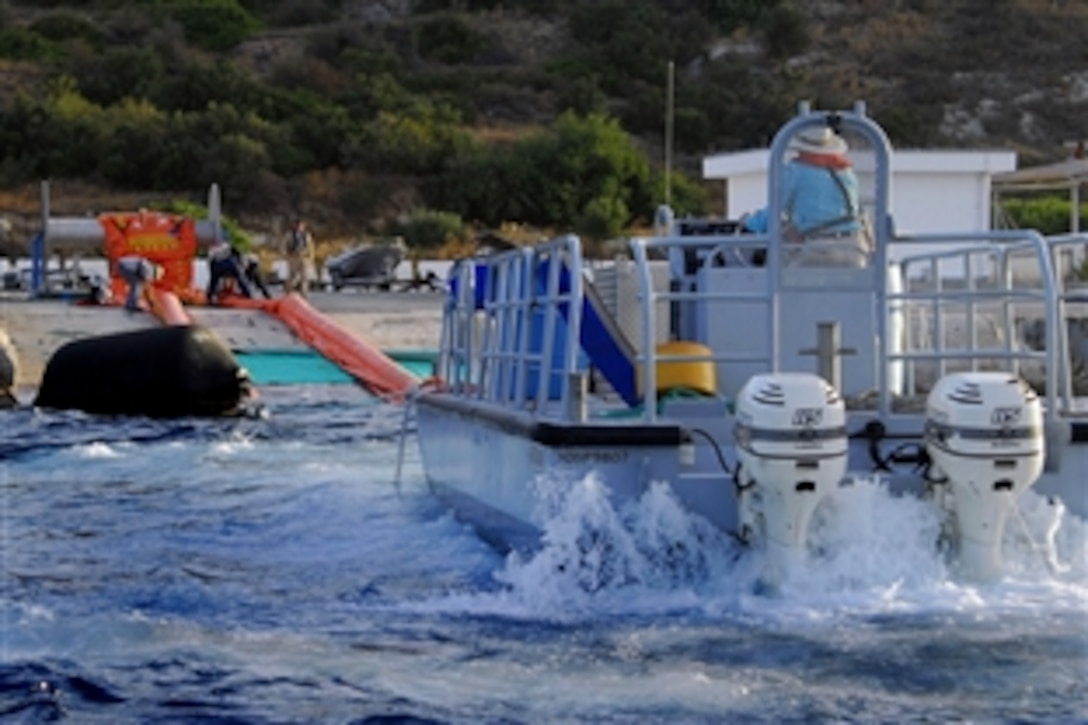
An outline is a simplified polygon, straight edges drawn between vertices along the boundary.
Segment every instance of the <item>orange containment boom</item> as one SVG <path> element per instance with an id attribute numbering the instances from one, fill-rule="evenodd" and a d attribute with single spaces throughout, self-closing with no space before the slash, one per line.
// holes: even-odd
<path id="1" fill-rule="evenodd" d="M 233 307 L 258 308 L 278 318 L 303 342 L 315 349 L 341 368 L 373 394 L 395 401 L 403 401 L 423 383 L 420 379 L 372 344 L 357 337 L 348 330 L 314 308 L 300 295 L 292 293 L 282 298 L 267 300 L 260 300 L 232 297 L 224 298 L 223 304 Z"/>
<path id="2" fill-rule="evenodd" d="M 151 286 L 148 290 L 152 313 L 161 321 L 168 326 L 181 326 L 192 325 L 194 321 L 184 307 L 179 297 L 172 292 Z"/>

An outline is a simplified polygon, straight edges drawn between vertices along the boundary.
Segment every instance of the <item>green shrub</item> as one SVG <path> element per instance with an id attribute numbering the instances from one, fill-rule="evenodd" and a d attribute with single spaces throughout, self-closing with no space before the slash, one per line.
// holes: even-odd
<path id="1" fill-rule="evenodd" d="M 670 183 L 670 195 L 669 204 L 677 217 L 686 216 L 705 216 L 708 212 L 708 189 L 702 182 L 696 181 L 680 172 L 674 171 L 669 175 Z M 661 203 L 665 203 L 664 182 L 664 174 L 655 174 L 652 184 L 654 192 L 653 200 Z M 652 218 L 647 216 L 641 220 L 647 223 L 651 222 Z"/>
<path id="2" fill-rule="evenodd" d="M 776 7 L 780 0 L 710 0 L 707 11 L 712 20 L 722 31 L 731 32 L 741 27 L 757 27 L 763 23 L 768 13 Z"/>
<path id="3" fill-rule="evenodd" d="M 169 188 L 159 179 L 162 150 L 175 143 L 166 118 L 143 118 L 125 117 L 117 122 L 105 139 L 102 162 L 97 170 L 101 177 L 120 188 L 143 189 Z"/>
<path id="4" fill-rule="evenodd" d="M 1063 234 L 1070 231 L 1071 223 L 1071 201 L 1067 198 L 1050 195 L 1033 197 L 1004 199 L 1001 203 L 1001 208 L 1007 217 L 1008 224 L 1014 228 L 1034 229 L 1045 235 Z M 1088 205 L 1082 204 L 1080 210 L 1080 230 L 1088 230 Z"/>
<path id="5" fill-rule="evenodd" d="M 356 126 L 343 108 L 327 103 L 317 98 L 310 98 L 304 102 L 297 113 L 283 119 L 282 126 L 290 133 L 290 140 L 286 148 L 273 151 L 273 157 L 277 159 L 276 170 L 287 176 L 298 174 L 310 169 L 322 169 L 342 165 L 344 146 Z M 281 151 L 291 152 L 291 156 L 280 156 Z"/>
<path id="6" fill-rule="evenodd" d="M 420 56 L 429 60 L 447 64 L 462 64 L 471 62 L 492 45 L 489 38 L 476 30 L 457 14 L 448 13 L 422 21 L 416 28 L 417 46 Z"/>
<path id="7" fill-rule="evenodd" d="M 454 240 L 465 240 L 468 235 L 466 227 L 461 217 L 454 213 L 421 208 L 398 220 L 391 230 L 393 234 L 403 237 L 408 247 L 420 249 L 434 249 Z"/>
<path id="8" fill-rule="evenodd" d="M 48 15 L 33 22 L 29 28 L 43 37 L 54 42 L 61 42 L 69 40 L 84 40 L 91 46 L 97 48 L 101 46 L 104 39 L 102 31 L 94 22 L 80 15 L 62 12 Z"/>
<path id="9" fill-rule="evenodd" d="M 573 79 L 559 88 L 556 100 L 557 107 L 562 110 L 569 110 L 581 114 L 604 111 L 607 99 L 600 87 L 599 80 L 593 73 L 585 76 Z"/>
<path id="10" fill-rule="evenodd" d="M 417 0 L 413 5 L 413 13 L 419 15 L 452 10 L 460 10 L 474 12 L 494 10 L 520 11 L 542 15 L 548 15 L 555 12 L 562 4 L 562 0 Z"/>
<path id="11" fill-rule="evenodd" d="M 381 74 L 392 74 L 402 69 L 401 61 L 392 48 L 379 42 L 372 42 L 371 47 L 349 47 L 343 48 L 337 47 L 326 54 L 319 53 L 323 46 L 314 49 L 316 54 L 345 71 L 365 77 Z"/>
<path id="12" fill-rule="evenodd" d="M 630 216 L 630 211 L 624 201 L 618 193 L 600 196 L 589 200 L 578 215 L 575 221 L 575 227 L 580 234 L 592 240 L 603 240 L 620 236 L 626 227 L 626 223 Z"/>
<path id="13" fill-rule="evenodd" d="M 337 9 L 333 3 L 316 0 L 288 0 L 274 5 L 266 15 L 269 25 L 274 27 L 293 28 L 333 22 L 337 19 Z"/>
<path id="14" fill-rule="evenodd" d="M 109 47 L 102 53 L 75 52 L 66 59 L 65 66 L 69 74 L 75 78 L 80 91 L 88 100 L 103 106 L 112 105 L 127 97 L 149 97 L 165 76 L 164 64 L 159 54 L 152 49 L 129 46 Z"/>
<path id="15" fill-rule="evenodd" d="M 441 187 L 433 190 L 437 197 L 456 201 L 457 206 L 488 225 L 495 226 L 504 221 L 516 220 L 538 226 L 582 233 L 592 237 L 608 236 L 625 227 L 636 217 L 652 214 L 652 198 L 648 162 L 615 120 L 599 113 L 582 117 L 567 111 L 547 129 L 502 147 L 457 157 Z"/>
<path id="16" fill-rule="evenodd" d="M 206 205 L 186 200 L 173 200 L 165 203 L 155 203 L 150 206 L 154 209 L 199 220 L 209 219 L 209 211 Z M 244 252 L 249 251 L 253 246 L 252 236 L 244 230 L 233 218 L 221 214 L 221 225 L 224 229 L 227 237 L 235 247 Z"/>
<path id="17" fill-rule="evenodd" d="M 805 52 L 812 43 L 806 19 L 803 13 L 789 3 L 777 6 L 768 13 L 763 35 L 765 49 L 769 57 L 779 61 Z"/>
<path id="18" fill-rule="evenodd" d="M 659 4 L 648 0 L 603 0 L 598 3 L 579 5 L 571 10 L 570 27 L 573 38 L 585 47 L 580 54 L 593 72 L 599 76 L 602 87 L 617 96 L 624 97 L 629 90 L 632 81 L 641 80 L 663 86 L 668 61 L 676 59 L 679 50 L 691 39 L 675 37 L 671 31 L 672 18 Z"/>
<path id="19" fill-rule="evenodd" d="M 383 111 L 350 136 L 344 148 L 344 162 L 347 167 L 364 170 L 372 173 L 424 175 L 442 172 L 448 158 L 453 157 L 472 146 L 474 141 L 468 131 L 447 119 L 448 111 L 424 103 L 422 108 L 410 109 L 409 113 L 401 114 Z"/>
<path id="20" fill-rule="evenodd" d="M 21 5 L 31 5 L 38 8 L 79 7 L 95 6 L 101 0 L 35 0 L 31 3 L 17 3 Z"/>
<path id="21" fill-rule="evenodd" d="M 349 76 L 321 59 L 304 57 L 287 62 L 277 64 L 269 80 L 272 87 L 297 91 L 307 91 L 323 100 L 337 97 L 350 87 Z"/>
<path id="22" fill-rule="evenodd" d="M 195 45 L 212 51 L 222 51 L 234 47 L 250 36 L 259 26 L 258 21 L 235 0 L 175 0 L 168 5 L 169 14 L 183 27 L 187 41 Z"/>
<path id="23" fill-rule="evenodd" d="M 263 87 L 249 74 L 239 67 L 223 59 L 212 62 L 190 62 L 166 76 L 150 90 L 150 97 L 162 109 L 199 112 L 204 110 L 214 103 L 226 103 L 244 110 L 255 110 L 269 94 L 268 89 Z"/>
<path id="24" fill-rule="evenodd" d="M 1058 235 L 1071 232 L 1072 201 L 1067 196 L 1057 196 L 1048 192 L 1019 198 L 1008 198 L 1001 200 L 1000 208 L 994 210 L 1005 215 L 998 226 L 1029 229 L 1034 229 L 1045 235 Z M 1082 203 L 1079 209 L 1079 229 L 1083 231 L 1088 230 L 1088 207 Z M 1075 274 L 1080 280 L 1088 280 L 1088 258 L 1086 258 Z"/>
<path id="25" fill-rule="evenodd" d="M 14 28 L 2 28 L 0 32 L 0 57 L 15 60 L 45 61 L 56 57 L 59 52 L 57 45 L 33 30 Z"/>

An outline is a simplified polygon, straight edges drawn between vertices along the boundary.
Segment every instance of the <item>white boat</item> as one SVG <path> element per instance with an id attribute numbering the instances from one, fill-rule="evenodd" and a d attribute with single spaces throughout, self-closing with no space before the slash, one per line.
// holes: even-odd
<path id="1" fill-rule="evenodd" d="M 1061 516 L 1088 516 L 1088 406 L 1075 390 L 1079 374 L 1068 338 L 1088 301 L 1067 284 L 1061 260 L 1085 235 L 1046 238 L 1031 229 L 942 234 L 898 233 L 892 211 L 892 150 L 884 132 L 860 104 L 847 111 L 814 111 L 805 106 L 777 133 L 770 150 L 768 200 L 775 200 L 794 135 L 828 126 L 848 140 L 860 180 L 866 234 L 786 244 L 780 210 L 772 208 L 767 234 L 737 234 L 721 221 L 675 218 L 663 208 L 654 237 L 630 239 L 630 259 L 591 269 L 575 236 L 462 262 L 452 269 L 438 372 L 445 385 L 415 397 L 420 450 L 427 480 L 439 496 L 488 540 L 507 548 L 536 546 L 546 509 L 540 481 L 576 486 L 592 474 L 617 507 L 643 496 L 655 482 L 666 482 L 681 505 L 765 552 L 763 580 L 775 585 L 805 556 L 809 522 L 822 500 L 863 477 L 877 477 L 894 495 L 912 494 L 932 502 L 944 522 L 941 536 L 958 576 L 983 581 L 1003 576 L 1002 539 L 1023 493 L 1030 488 Z M 749 265 L 754 249 L 765 250 L 765 266 Z M 1043 344 L 1024 344 L 1026 329 Z M 1026 260 L 1035 273 L 1020 277 Z"/>

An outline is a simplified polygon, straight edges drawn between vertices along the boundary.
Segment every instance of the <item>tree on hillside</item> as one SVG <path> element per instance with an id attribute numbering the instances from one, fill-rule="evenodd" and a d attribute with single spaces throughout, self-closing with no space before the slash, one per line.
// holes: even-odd
<path id="1" fill-rule="evenodd" d="M 616 120 L 596 112 L 584 116 L 566 111 L 548 128 L 506 146 L 476 150 L 450 162 L 443 181 L 432 188 L 433 205 L 467 210 L 471 217 L 491 227 L 507 221 L 522 221 L 536 226 L 580 233 L 600 240 L 620 234 L 636 217 L 649 215 L 653 201 L 653 185 L 647 160 Z"/>

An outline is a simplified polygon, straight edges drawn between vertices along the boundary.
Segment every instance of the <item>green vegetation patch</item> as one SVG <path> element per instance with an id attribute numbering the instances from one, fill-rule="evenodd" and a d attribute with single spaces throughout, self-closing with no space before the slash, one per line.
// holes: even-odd
<path id="1" fill-rule="evenodd" d="M 0 29 L 0 57 L 13 60 L 36 61 L 47 61 L 59 56 L 60 50 L 56 43 L 51 41 L 34 30 L 12 27 Z"/>
<path id="2" fill-rule="evenodd" d="M 208 50 L 220 51 L 229 49 L 241 43 L 260 27 L 259 21 L 235 0 L 172 0 L 164 6 L 171 17 L 181 24 L 188 42 Z"/>

